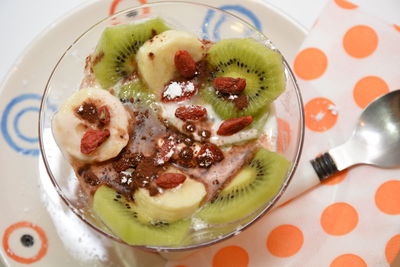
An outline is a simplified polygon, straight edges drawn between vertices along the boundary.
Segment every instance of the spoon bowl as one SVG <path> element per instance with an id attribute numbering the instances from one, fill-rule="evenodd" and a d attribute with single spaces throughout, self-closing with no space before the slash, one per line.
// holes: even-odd
<path id="1" fill-rule="evenodd" d="M 350 139 L 345 143 L 337 147 L 331 149 L 322 156 L 323 160 L 319 161 L 318 158 L 312 161 L 314 168 L 319 176 L 320 169 L 326 169 L 323 179 L 327 178 L 333 174 L 330 170 L 335 171 L 332 161 L 336 167 L 336 171 L 340 171 L 357 164 L 367 164 L 387 168 L 400 166 L 400 89 L 389 93 L 377 99 L 367 106 L 360 116 L 356 127 Z M 316 167 L 318 161 L 321 167 Z"/>
<path id="2" fill-rule="evenodd" d="M 343 144 L 333 148 L 314 159 L 300 165 L 285 194 L 279 201 L 277 206 L 297 196 L 330 177 L 334 174 L 355 165 L 362 164 L 366 164 L 384 168 L 389 168 L 400 167 L 400 90 L 395 90 L 378 98 L 368 105 L 359 117 L 355 130 L 349 140 Z"/>
<path id="3" fill-rule="evenodd" d="M 351 141 L 356 140 L 362 144 L 364 144 L 364 160 L 359 162 L 384 167 L 393 167 L 400 166 L 400 90 L 396 90 L 381 97 L 369 104 L 360 117 L 357 126 L 351 139 Z"/>

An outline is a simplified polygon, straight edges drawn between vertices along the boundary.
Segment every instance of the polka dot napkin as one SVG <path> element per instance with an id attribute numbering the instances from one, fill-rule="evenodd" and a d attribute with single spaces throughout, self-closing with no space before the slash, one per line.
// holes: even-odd
<path id="1" fill-rule="evenodd" d="M 241 234 L 221 243 L 199 251 L 182 260 L 168 262 L 167 267 L 193 267 L 302 266 L 358 267 L 373 266 L 389 266 L 400 249 L 400 169 L 386 170 L 368 166 L 359 166 L 341 173 L 266 216 Z M 344 142 L 349 138 L 363 108 L 376 98 L 390 91 L 400 88 L 400 27 L 383 21 L 363 12 L 362 8 L 343 0 L 336 0 L 329 3 L 316 22 L 292 64 L 293 69 L 298 78 L 305 105 L 306 127 L 306 135 L 302 160 L 307 162 L 318 154 Z"/>

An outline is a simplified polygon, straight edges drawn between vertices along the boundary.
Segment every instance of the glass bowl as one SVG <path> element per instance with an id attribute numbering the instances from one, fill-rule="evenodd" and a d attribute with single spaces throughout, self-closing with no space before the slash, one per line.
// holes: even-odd
<path id="1" fill-rule="evenodd" d="M 41 105 L 39 121 L 39 135 L 41 152 L 46 168 L 51 180 L 60 196 L 76 215 L 91 227 L 100 233 L 110 238 L 124 243 L 120 238 L 112 234 L 102 222 L 98 220 L 91 210 L 90 205 L 90 197 L 82 190 L 71 166 L 58 147 L 54 139 L 52 131 L 52 118 L 66 99 L 78 90 L 84 77 L 85 58 L 93 52 L 102 32 L 106 27 L 123 23 L 134 23 L 148 18 L 161 17 L 172 28 L 193 33 L 199 37 L 215 41 L 227 38 L 252 38 L 266 46 L 280 52 L 271 42 L 268 38 L 246 22 L 234 15 L 222 10 L 202 4 L 186 2 L 160 2 L 145 5 L 120 12 L 99 22 L 83 33 L 77 40 L 73 41 L 60 59 L 51 73 L 44 92 Z M 226 239 L 239 233 L 252 224 L 260 217 L 268 213 L 284 192 L 294 174 L 302 149 L 304 130 L 304 120 L 302 100 L 299 89 L 293 74 L 286 60 L 283 58 L 286 80 L 286 89 L 274 103 L 276 130 L 269 141 L 275 144 L 273 148 L 291 162 L 289 169 L 279 191 L 273 198 L 243 220 L 205 229 L 198 232 L 193 230 L 192 242 L 180 247 L 134 246 L 143 249 L 168 252 L 177 251 L 183 251 L 210 245 Z"/>

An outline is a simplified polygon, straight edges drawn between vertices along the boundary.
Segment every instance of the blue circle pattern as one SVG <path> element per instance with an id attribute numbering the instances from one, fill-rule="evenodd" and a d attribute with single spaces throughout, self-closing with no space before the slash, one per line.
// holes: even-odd
<path id="1" fill-rule="evenodd" d="M 218 8 L 227 11 L 235 11 L 240 13 L 246 16 L 259 31 L 262 31 L 262 26 L 260 21 L 256 15 L 250 10 L 240 5 L 223 5 Z M 215 11 L 213 10 L 209 10 L 206 15 L 204 21 L 202 25 L 202 29 L 204 37 L 204 38 L 209 39 L 209 36 L 207 27 L 211 20 L 214 16 L 215 15 Z M 221 26 L 225 20 L 226 16 L 222 16 L 216 23 L 213 32 L 213 36 L 215 41 L 219 40 L 220 36 L 219 31 Z"/>
<path id="2" fill-rule="evenodd" d="M 15 140 L 11 136 L 8 127 L 8 123 L 10 119 L 10 114 L 13 109 L 15 105 L 28 100 L 36 100 L 40 101 L 41 99 L 40 95 L 36 94 L 29 93 L 20 95 L 12 99 L 6 106 L 3 112 L 1 119 L 1 131 L 5 140 L 10 146 L 13 149 L 17 152 L 25 155 L 38 156 L 39 154 L 39 148 L 25 148 L 17 144 Z M 16 133 L 17 137 L 24 141 L 32 143 L 37 143 L 39 139 L 26 136 L 20 130 L 18 125 L 20 119 L 25 113 L 34 111 L 36 112 L 40 111 L 38 107 L 25 107 L 17 113 L 13 119 L 13 128 Z"/>
<path id="3" fill-rule="evenodd" d="M 39 108 L 37 107 L 27 107 L 18 112 L 15 117 L 13 125 L 14 125 L 14 129 L 16 132 L 17 136 L 23 140 L 31 143 L 35 143 L 38 142 L 38 138 L 36 137 L 32 138 L 25 135 L 20 131 L 19 125 L 19 121 L 20 119 L 25 113 L 33 111 L 35 112 L 39 112 Z"/>

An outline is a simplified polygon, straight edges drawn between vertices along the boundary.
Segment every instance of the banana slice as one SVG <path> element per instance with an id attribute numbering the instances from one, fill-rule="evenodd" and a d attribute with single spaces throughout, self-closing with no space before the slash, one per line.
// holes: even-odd
<path id="1" fill-rule="evenodd" d="M 86 162 L 100 162 L 117 156 L 121 150 L 125 147 L 129 139 L 128 126 L 129 115 L 120 101 L 114 96 L 106 90 L 94 88 L 87 88 L 78 91 L 68 98 L 61 108 L 56 114 L 53 119 L 53 133 L 57 142 L 62 150 L 70 156 L 79 160 Z M 80 149 L 82 137 L 88 129 L 92 129 L 96 130 L 97 124 L 89 122 L 81 118 L 76 114 L 76 110 L 85 102 L 94 104 L 98 108 L 102 106 L 106 106 L 110 115 L 110 120 L 105 129 L 109 129 L 110 136 L 98 147 L 90 154 L 83 154 Z"/>
<path id="2" fill-rule="evenodd" d="M 195 181 L 187 176 L 185 182 L 175 188 L 165 190 L 157 196 L 150 196 L 148 189 L 141 188 L 136 191 L 134 195 L 134 199 L 138 209 L 139 209 L 141 214 L 145 214 L 150 218 L 148 220 L 173 222 L 183 218 L 188 217 L 196 211 L 199 207 L 201 202 L 206 195 L 206 190 L 203 183 Z M 174 168 L 173 173 L 181 172 Z"/>
<path id="3" fill-rule="evenodd" d="M 139 72 L 146 83 L 149 89 L 158 95 L 160 95 L 166 83 L 173 79 L 176 70 L 174 62 L 175 53 L 179 50 L 187 50 L 196 62 L 202 58 L 204 51 L 203 45 L 197 37 L 185 32 L 174 30 L 168 30 L 145 42 L 138 51 L 136 56 Z"/>

